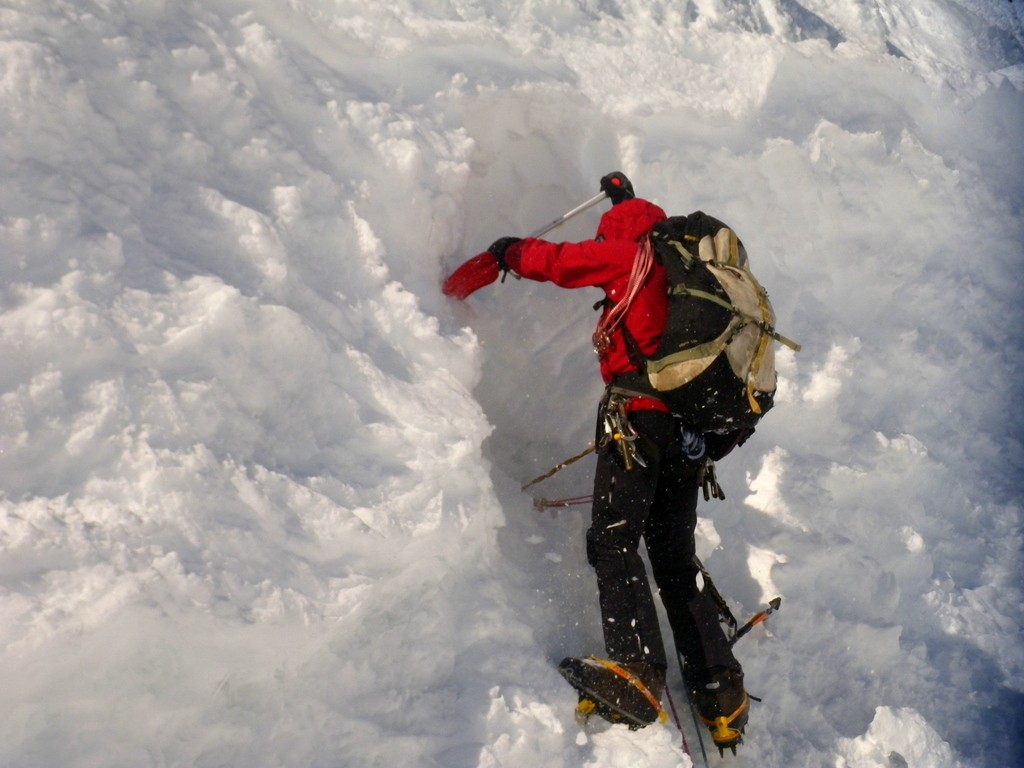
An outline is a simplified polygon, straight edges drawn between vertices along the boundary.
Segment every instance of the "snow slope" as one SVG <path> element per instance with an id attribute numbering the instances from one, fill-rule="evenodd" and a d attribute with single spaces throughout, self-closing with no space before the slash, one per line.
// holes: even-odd
<path id="1" fill-rule="evenodd" d="M 621 168 L 647 197 L 676 213 L 701 208 L 735 225 L 773 298 L 781 331 L 805 344 L 799 356 L 782 351 L 779 403 L 753 439 L 718 468 L 729 499 L 703 506 L 701 554 L 738 615 L 781 593 L 783 610 L 738 646 L 757 705 L 735 766 L 1012 766 L 1024 764 L 1021 552 L 1022 466 L 1020 270 L 1024 261 L 1024 4 L 1005 0 L 406 0 L 255 0 L 4 0 L 0 8 L 0 575 L 0 766 L 11 766 L 688 766 L 675 726 L 581 734 L 572 719 L 573 697 L 552 667 L 563 655 L 601 650 L 594 583 L 582 549 L 585 508 L 538 516 L 518 485 L 588 445 L 600 385 L 589 343 L 594 295 L 511 281 L 455 305 L 437 291 L 441 276 L 503 234 L 525 234 L 594 194 L 600 175 Z M 587 461 L 537 488 L 546 497 L 589 492 Z M 567 240 L 589 236 L 599 213 L 592 210 L 556 233 Z"/>

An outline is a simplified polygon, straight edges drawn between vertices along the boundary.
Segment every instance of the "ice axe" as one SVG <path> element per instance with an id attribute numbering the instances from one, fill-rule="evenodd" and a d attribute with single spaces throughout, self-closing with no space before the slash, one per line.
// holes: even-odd
<path id="1" fill-rule="evenodd" d="M 488 251 L 484 251 L 466 261 L 442 283 L 442 292 L 446 295 L 463 300 L 480 288 L 494 282 L 499 277 L 499 269 L 496 258 Z M 531 238 L 538 238 L 559 226 L 579 214 L 607 198 L 607 194 L 603 191 L 527 236 Z"/>
<path id="2" fill-rule="evenodd" d="M 736 633 L 729 641 L 730 645 L 734 644 L 755 626 L 763 622 L 773 613 L 779 610 L 781 603 L 781 597 L 776 597 L 769 601 L 766 607 L 752 616 Z"/>

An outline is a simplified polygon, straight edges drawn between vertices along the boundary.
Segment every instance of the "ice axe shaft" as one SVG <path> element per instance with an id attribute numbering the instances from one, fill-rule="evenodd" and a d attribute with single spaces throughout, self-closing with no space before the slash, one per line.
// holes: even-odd
<path id="1" fill-rule="evenodd" d="M 527 236 L 533 238 L 538 238 L 561 225 L 572 218 L 607 198 L 607 194 L 603 191 L 586 201 L 544 226 Z"/>

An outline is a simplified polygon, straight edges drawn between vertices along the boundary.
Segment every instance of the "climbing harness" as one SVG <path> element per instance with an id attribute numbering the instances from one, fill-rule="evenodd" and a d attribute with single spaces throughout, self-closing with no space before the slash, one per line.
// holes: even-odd
<path id="1" fill-rule="evenodd" d="M 613 442 L 618 449 L 626 470 L 631 470 L 638 464 L 643 467 L 648 466 L 637 445 L 639 435 L 630 423 L 625 408 L 628 398 L 616 393 L 611 393 L 603 409 L 603 435 L 598 447 L 602 448 Z"/>

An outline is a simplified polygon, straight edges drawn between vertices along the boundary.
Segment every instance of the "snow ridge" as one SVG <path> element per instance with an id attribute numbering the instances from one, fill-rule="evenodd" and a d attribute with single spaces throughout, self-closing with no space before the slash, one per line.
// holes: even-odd
<path id="1" fill-rule="evenodd" d="M 41 1 L 0 7 L 0 468 L 0 764 L 7 766 L 629 766 L 685 768 L 691 762 L 673 728 L 581 733 L 572 719 L 572 696 L 552 667 L 562 656 L 601 650 L 594 583 L 582 549 L 586 509 L 537 516 L 518 485 L 589 443 L 600 384 L 589 343 L 594 297 L 509 279 L 457 305 L 439 295 L 440 276 L 499 236 L 526 233 L 593 195 L 600 175 L 621 168 L 643 194 L 676 213 L 702 208 L 736 226 L 800 356 L 781 349 L 779 403 L 749 444 L 719 467 L 729 501 L 702 507 L 700 553 L 739 616 L 781 593 L 784 609 L 739 645 L 751 691 L 762 696 L 736 765 L 1000 766 L 1015 762 L 1024 678 L 1020 568 L 1024 422 L 1018 410 L 1021 305 L 1024 42 L 1021 2 L 887 0 L 407 0 L 387 7 L 352 1 Z M 542 486 L 544 495 L 587 493 L 589 463 L 582 462 Z M 557 231 L 566 240 L 590 236 L 596 212 Z"/>

